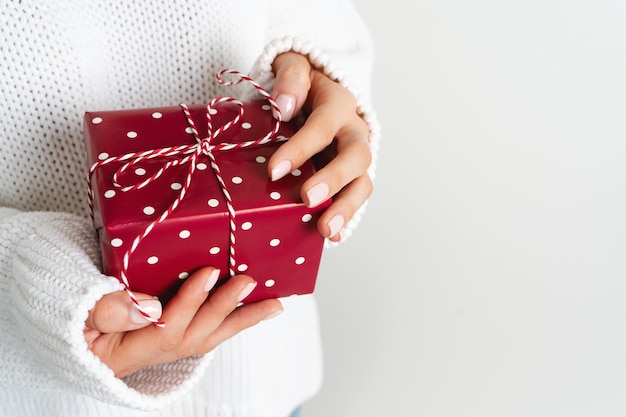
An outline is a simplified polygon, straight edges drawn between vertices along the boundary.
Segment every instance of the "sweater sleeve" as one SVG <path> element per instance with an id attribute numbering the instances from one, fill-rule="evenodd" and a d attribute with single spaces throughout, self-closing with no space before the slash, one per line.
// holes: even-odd
<path id="1" fill-rule="evenodd" d="M 373 158 L 368 170 L 369 177 L 374 181 L 380 137 L 380 127 L 377 115 L 371 104 L 371 81 L 374 54 L 373 45 L 369 31 L 350 1 L 330 0 L 312 0 L 295 2 L 288 0 L 274 0 L 268 32 L 268 43 L 252 69 L 251 75 L 270 91 L 273 83 L 272 63 L 277 56 L 283 53 L 292 51 L 306 56 L 314 67 L 349 90 L 356 98 L 358 114 L 364 119 L 370 128 L 369 143 Z M 347 239 L 358 225 L 367 207 L 367 200 L 357 211 L 346 227 L 341 240 Z M 332 246 L 336 244 L 327 240 L 325 245 Z"/>
<path id="2" fill-rule="evenodd" d="M 182 360 L 138 372 L 123 380 L 116 378 L 111 370 L 89 350 L 83 334 L 84 325 L 88 312 L 103 295 L 121 289 L 121 284 L 115 279 L 99 273 L 97 245 L 92 226 L 87 220 L 70 214 L 45 212 L 26 212 L 0 207 L 0 335 L 0 368 L 0 384 L 3 390 L 39 390 L 43 391 L 68 390 L 114 404 L 144 410 L 160 408 L 173 401 L 193 386 L 210 360 L 210 355 Z"/>

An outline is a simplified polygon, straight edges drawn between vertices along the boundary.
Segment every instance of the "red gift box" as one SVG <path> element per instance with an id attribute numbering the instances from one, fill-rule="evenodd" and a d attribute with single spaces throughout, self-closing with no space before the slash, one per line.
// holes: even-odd
<path id="1" fill-rule="evenodd" d="M 277 123 L 266 100 L 257 100 L 244 103 L 226 100 L 216 104 L 131 110 L 86 112 L 84 122 L 85 141 L 90 171 L 90 204 L 100 243 L 104 274 L 118 277 L 130 291 L 157 295 L 165 302 L 174 294 L 184 279 L 200 267 L 210 265 L 221 269 L 220 283 L 235 273 L 245 273 L 257 280 L 258 285 L 244 302 L 313 292 L 323 247 L 323 239 L 316 228 L 317 217 L 330 202 L 308 209 L 301 201 L 300 190 L 304 181 L 314 173 L 314 164 L 309 161 L 286 177 L 274 182 L 270 181 L 267 171 L 267 161 L 280 144 L 277 140 L 289 139 L 297 129 L 293 123 Z M 249 143 L 264 136 L 269 137 L 270 143 Z"/>

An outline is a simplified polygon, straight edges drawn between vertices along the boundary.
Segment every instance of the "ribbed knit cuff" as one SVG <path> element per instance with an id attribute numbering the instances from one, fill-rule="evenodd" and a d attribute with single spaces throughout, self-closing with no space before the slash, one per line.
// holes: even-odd
<path id="1" fill-rule="evenodd" d="M 12 314 L 8 317 L 0 317 L 0 329 L 10 333 L 12 344 L 21 343 L 19 347 L 9 346 L 15 357 L 2 359 L 35 364 L 23 367 L 33 375 L 4 375 L 2 379 L 14 378 L 13 384 L 21 384 L 20 378 L 31 381 L 31 389 L 68 389 L 113 404 L 144 410 L 159 409 L 172 402 L 193 387 L 210 361 L 210 356 L 190 358 L 142 370 L 122 380 L 116 378 L 112 370 L 89 350 L 83 332 L 88 312 L 103 295 L 123 288 L 116 279 L 104 276 L 99 272 L 97 243 L 92 225 L 86 220 L 68 214 L 50 213 L 22 213 L 0 219 L 0 270 L 4 291 L 0 294 L 4 309 Z"/>
<path id="2" fill-rule="evenodd" d="M 268 91 L 272 90 L 274 79 L 272 64 L 278 55 L 288 52 L 295 52 L 307 57 L 313 67 L 322 72 L 331 79 L 344 87 L 354 95 L 357 105 L 357 112 L 368 125 L 370 131 L 369 140 L 370 149 L 372 154 L 372 161 L 367 171 L 371 179 L 374 180 L 380 139 L 380 125 L 377 116 L 370 103 L 365 101 L 357 85 L 352 82 L 349 76 L 333 61 L 332 57 L 325 54 L 312 43 L 297 37 L 288 36 L 271 41 L 265 48 L 263 52 L 256 62 L 251 72 L 251 77 L 261 84 Z M 342 241 L 349 238 L 363 216 L 368 202 L 366 201 L 356 212 L 346 226 L 345 231 L 342 235 Z M 334 246 L 337 244 L 327 239 L 326 246 Z"/>

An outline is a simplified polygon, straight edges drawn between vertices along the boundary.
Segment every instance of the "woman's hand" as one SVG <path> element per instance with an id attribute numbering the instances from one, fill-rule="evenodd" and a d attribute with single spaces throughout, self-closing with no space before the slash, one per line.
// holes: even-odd
<path id="1" fill-rule="evenodd" d="M 276 76 L 272 95 L 281 109 L 283 120 L 288 121 L 302 109 L 307 117 L 305 123 L 299 131 L 276 151 L 269 161 L 270 177 L 275 181 L 290 173 L 316 154 L 321 153 L 325 165 L 304 183 L 301 191 L 303 200 L 307 206 L 313 207 L 334 196 L 333 202 L 320 217 L 317 227 L 321 234 L 333 241 L 339 241 L 345 225 L 372 193 L 373 184 L 366 171 L 370 164 L 372 157 L 369 145 L 369 127 L 356 111 L 356 101 L 352 93 L 317 70 L 312 69 L 307 57 L 296 53 L 290 52 L 278 56 L 274 61 L 273 69 Z"/>
<path id="2" fill-rule="evenodd" d="M 191 275 L 161 312 L 160 303 L 151 297 L 136 293 L 137 298 L 150 315 L 165 322 L 165 328 L 156 327 L 141 317 L 124 291 L 108 294 L 98 301 L 89 314 L 84 332 L 89 348 L 121 378 L 144 367 L 160 364 L 195 355 L 208 353 L 221 343 L 245 329 L 282 312 L 282 304 L 274 298 L 236 307 L 254 289 L 256 282 L 248 276 L 236 275 L 209 294 L 219 275 L 219 270 L 207 266 Z"/>

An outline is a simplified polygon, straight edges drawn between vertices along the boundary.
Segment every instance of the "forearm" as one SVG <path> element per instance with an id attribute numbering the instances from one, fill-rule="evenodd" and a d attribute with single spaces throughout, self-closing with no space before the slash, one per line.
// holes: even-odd
<path id="1" fill-rule="evenodd" d="M 0 385 L 7 389 L 56 390 L 72 391 L 114 404 L 141 409 L 159 408 L 171 402 L 189 389 L 206 365 L 208 359 L 195 358 L 188 361 L 171 364 L 167 370 L 159 370 L 160 378 L 149 375 L 150 369 L 125 381 L 115 378 L 112 371 L 88 349 L 83 332 L 88 312 L 102 296 L 123 288 L 116 279 L 101 275 L 99 268 L 99 255 L 92 225 L 86 220 L 73 215 L 58 213 L 26 213 L 8 209 L 0 209 L 0 333 L 0 349 L 3 353 L 0 360 L 3 371 L 0 375 Z"/>

